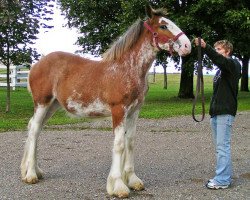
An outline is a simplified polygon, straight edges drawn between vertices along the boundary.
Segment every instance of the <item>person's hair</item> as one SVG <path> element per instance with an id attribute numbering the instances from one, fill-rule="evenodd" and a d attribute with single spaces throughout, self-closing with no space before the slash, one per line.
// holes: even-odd
<path id="1" fill-rule="evenodd" d="M 225 40 L 222 40 L 215 42 L 214 47 L 219 46 L 217 45 L 221 45 L 226 51 L 229 51 L 229 55 L 231 56 L 233 52 L 233 47 L 232 43 L 228 42 L 230 41 Z"/>

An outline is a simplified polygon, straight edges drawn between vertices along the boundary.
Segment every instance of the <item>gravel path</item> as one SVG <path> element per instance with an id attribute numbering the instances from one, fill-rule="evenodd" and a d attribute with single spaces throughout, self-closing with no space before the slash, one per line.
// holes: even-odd
<path id="1" fill-rule="evenodd" d="M 137 174 L 144 182 L 146 190 L 138 192 L 131 191 L 130 199 L 140 200 L 145 199 L 177 199 L 184 200 L 189 199 L 206 200 L 243 200 L 250 199 L 250 112 L 242 112 L 237 115 L 232 140 L 232 151 L 234 170 L 234 180 L 231 188 L 217 191 L 209 190 L 204 187 L 206 180 L 214 176 L 214 153 L 208 116 L 202 123 L 195 123 L 190 116 L 157 120 L 150 120 L 140 119 L 137 127 L 135 166 Z M 19 166 L 21 160 L 26 132 L 12 132 L 0 133 L 0 199 L 23 200 L 46 199 L 73 199 L 90 200 L 117 199 L 106 194 L 106 179 L 108 175 L 111 163 L 111 150 L 113 142 L 113 137 L 110 127 L 111 121 L 95 121 L 86 123 L 58 127 L 54 126 L 46 127 L 39 137 L 38 158 L 40 165 L 44 172 L 44 179 L 37 184 L 29 185 L 21 182 Z"/>

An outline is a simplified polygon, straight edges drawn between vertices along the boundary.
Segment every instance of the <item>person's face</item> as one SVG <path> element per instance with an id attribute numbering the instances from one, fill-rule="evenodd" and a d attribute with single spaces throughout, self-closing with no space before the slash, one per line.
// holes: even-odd
<path id="1" fill-rule="evenodd" d="M 231 52 L 225 50 L 222 46 L 223 45 L 219 45 L 215 46 L 215 48 L 216 52 L 224 56 L 225 57 L 229 57 L 229 53 Z"/>

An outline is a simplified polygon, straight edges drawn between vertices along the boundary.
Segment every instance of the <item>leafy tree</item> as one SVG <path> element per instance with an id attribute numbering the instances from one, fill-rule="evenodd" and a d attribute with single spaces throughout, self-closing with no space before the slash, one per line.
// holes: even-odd
<path id="1" fill-rule="evenodd" d="M 235 55 L 237 57 L 242 61 L 242 72 L 241 85 L 240 90 L 243 91 L 248 91 L 249 93 L 248 82 L 248 72 L 249 56 L 250 52 L 249 48 L 250 34 L 249 36 L 250 28 L 250 12 L 249 7 L 247 7 L 246 1 L 235 1 L 235 8 L 230 10 L 226 12 L 225 17 L 227 17 L 225 28 L 226 34 L 228 38 L 230 41 L 234 41 Z M 232 31 L 232 30 L 236 30 L 237 31 Z"/>
<path id="2" fill-rule="evenodd" d="M 47 28 L 51 28 L 50 26 L 46 25 L 46 21 L 52 19 L 48 17 L 49 12 L 50 14 L 52 10 L 48 8 L 53 6 L 49 4 L 50 0 L 10 0 L 2 0 L 0 3 L 0 18 L 1 22 L 0 27 L 0 62 L 4 64 L 7 68 L 7 89 L 6 108 L 6 112 L 10 112 L 10 80 L 9 76 L 11 64 L 18 64 L 26 62 L 31 63 L 32 59 L 36 59 L 39 55 L 36 50 L 30 46 L 34 44 L 34 40 L 38 38 L 36 36 L 40 27 Z"/>
<path id="3" fill-rule="evenodd" d="M 195 29 L 201 28 L 202 36 L 206 39 L 208 43 L 213 44 L 216 40 L 226 39 L 232 42 L 234 46 L 234 55 L 241 60 L 243 65 L 242 68 L 241 91 L 249 91 L 248 86 L 248 67 L 250 50 L 248 46 L 250 42 L 250 21 L 249 19 L 250 15 L 249 4 L 247 0 L 220 0 L 216 1 L 212 0 L 198 0 L 192 7 L 190 11 L 191 18 L 197 19 L 194 24 Z"/>

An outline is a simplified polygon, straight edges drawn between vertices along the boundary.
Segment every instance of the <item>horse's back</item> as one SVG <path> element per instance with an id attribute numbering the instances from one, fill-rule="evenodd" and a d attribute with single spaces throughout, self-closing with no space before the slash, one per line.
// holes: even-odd
<path id="1" fill-rule="evenodd" d="M 59 52 L 53 52 L 45 56 L 32 66 L 29 76 L 29 88 L 32 94 L 34 102 L 37 104 L 48 104 L 55 95 L 54 94 L 57 85 L 59 80 L 63 77 L 67 77 L 68 71 L 77 71 L 76 67 L 82 67 L 86 65 L 91 61 L 87 59 L 81 57 L 70 53 L 57 51 Z"/>
<path id="2" fill-rule="evenodd" d="M 80 63 L 87 62 L 91 61 L 89 60 L 76 55 L 70 53 L 58 51 L 59 52 L 53 52 L 43 57 L 36 63 L 32 66 L 31 71 L 31 75 L 35 74 L 36 73 L 47 73 L 45 74 L 51 73 L 55 74 L 55 71 L 59 71 L 56 74 L 61 71 L 65 69 L 67 67 L 69 67 L 69 62 L 72 66 L 72 64 L 79 65 Z"/>

